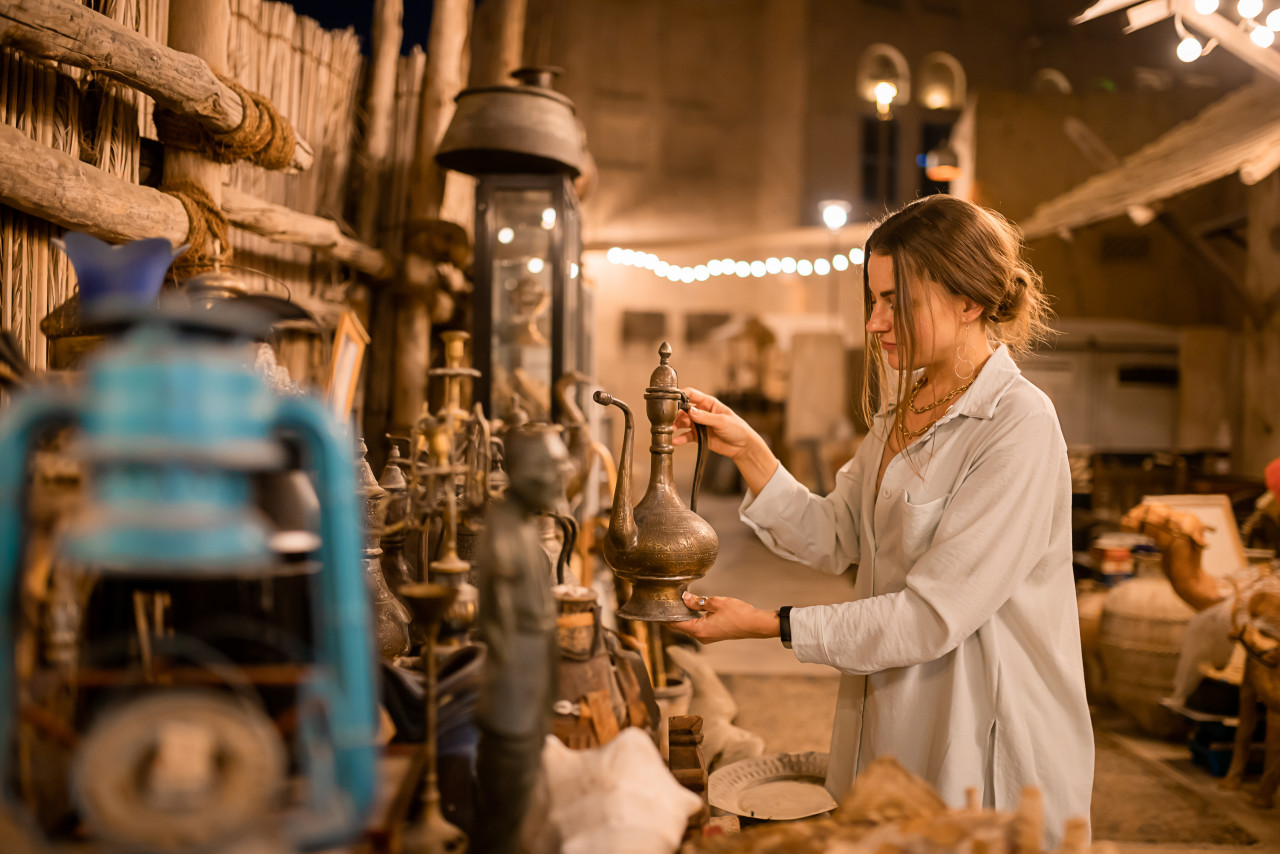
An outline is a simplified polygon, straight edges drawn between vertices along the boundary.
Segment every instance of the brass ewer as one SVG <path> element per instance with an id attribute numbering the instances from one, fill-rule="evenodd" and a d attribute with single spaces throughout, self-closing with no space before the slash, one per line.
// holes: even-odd
<path id="1" fill-rule="evenodd" d="M 707 440 L 704 426 L 694 425 L 699 447 L 690 503 L 687 508 L 675 491 L 673 474 L 674 426 L 678 411 L 690 407 L 688 396 L 679 390 L 676 371 L 668 364 L 672 349 L 665 341 L 659 349 L 660 361 L 645 392 L 646 412 L 651 424 L 651 471 L 648 489 L 640 502 L 632 506 L 630 489 L 634 430 L 632 413 L 625 403 L 604 392 L 596 392 L 593 400 L 602 405 L 614 405 L 623 411 L 625 430 L 608 532 L 603 545 L 604 558 L 619 578 L 632 583 L 632 594 L 617 614 L 622 618 L 658 622 L 679 621 L 699 616 L 684 604 L 681 596 L 688 584 L 704 575 L 718 556 L 718 538 L 712 526 L 695 512 L 698 493 L 706 462 Z"/>

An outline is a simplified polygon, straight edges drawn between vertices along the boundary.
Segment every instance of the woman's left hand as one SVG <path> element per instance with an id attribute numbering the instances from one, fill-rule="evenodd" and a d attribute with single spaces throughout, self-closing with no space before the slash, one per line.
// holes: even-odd
<path id="1" fill-rule="evenodd" d="M 685 633 L 705 643 L 734 639 L 780 637 L 779 619 L 776 611 L 758 609 L 741 600 L 727 597 L 701 596 L 686 591 L 683 595 L 684 603 L 692 609 L 702 612 L 698 618 L 665 624 L 671 629 Z"/>

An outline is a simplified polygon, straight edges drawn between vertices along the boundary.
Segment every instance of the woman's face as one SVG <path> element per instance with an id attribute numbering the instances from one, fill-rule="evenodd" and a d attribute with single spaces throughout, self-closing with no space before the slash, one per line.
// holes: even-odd
<path id="1" fill-rule="evenodd" d="M 871 309 L 866 326 L 867 331 L 878 338 L 889 367 L 896 370 L 930 367 L 933 375 L 934 369 L 949 368 L 954 363 L 956 347 L 961 343 L 965 320 L 965 303 L 962 298 L 945 292 L 941 286 L 930 280 L 916 283 L 912 289 L 916 295 L 912 308 L 914 327 L 912 365 L 901 365 L 895 325 L 897 307 L 892 256 L 872 253 L 867 260 L 868 283 L 871 293 Z"/>

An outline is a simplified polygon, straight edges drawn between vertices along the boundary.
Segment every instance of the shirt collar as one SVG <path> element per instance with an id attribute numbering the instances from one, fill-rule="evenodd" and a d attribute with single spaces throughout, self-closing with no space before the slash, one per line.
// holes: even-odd
<path id="1" fill-rule="evenodd" d="M 984 419 L 992 419 L 997 404 L 1007 389 L 1022 374 L 1009 353 L 1005 344 L 1000 343 L 969 388 L 941 421 L 962 415 Z M 898 371 L 889 371 L 885 385 L 887 403 L 878 415 L 885 416 L 898 401 Z M 923 373 L 922 368 L 913 372 L 912 383 Z"/>

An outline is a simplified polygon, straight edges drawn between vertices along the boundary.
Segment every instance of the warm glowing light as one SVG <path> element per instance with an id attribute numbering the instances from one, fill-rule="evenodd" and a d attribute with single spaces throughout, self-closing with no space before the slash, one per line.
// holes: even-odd
<path id="1" fill-rule="evenodd" d="M 737 276 L 745 278 L 751 274 L 751 265 L 745 261 L 740 261 L 735 264 L 735 271 Z"/>
<path id="2" fill-rule="evenodd" d="M 632 264 L 637 253 L 635 250 L 625 249 L 622 253 L 621 263 L 628 265 Z"/>
<path id="3" fill-rule="evenodd" d="M 781 269 L 784 274 L 792 274 L 796 272 L 797 268 L 797 263 L 795 259 L 790 257 L 784 257 L 781 261 Z"/>
<path id="4" fill-rule="evenodd" d="M 1249 35 L 1252 42 L 1262 48 L 1269 48 L 1275 41 L 1275 32 L 1267 26 L 1257 25 L 1252 28 Z"/>
<path id="5" fill-rule="evenodd" d="M 873 91 L 877 106 L 883 109 L 888 108 L 892 103 L 898 92 L 896 85 L 887 81 L 883 81 L 876 84 Z"/>
<path id="6" fill-rule="evenodd" d="M 544 264 L 543 259 L 536 257 L 528 259 L 527 268 L 530 273 L 536 274 L 541 272 L 544 268 Z"/>
<path id="7" fill-rule="evenodd" d="M 864 253 L 862 249 L 857 246 L 849 251 L 848 256 L 852 264 L 857 265 L 861 265 L 864 260 Z"/>
<path id="8" fill-rule="evenodd" d="M 1195 0 L 1194 8 L 1196 12 L 1202 15 L 1208 15 L 1214 13 L 1217 9 L 1219 5 L 1218 0 Z"/>
<path id="9" fill-rule="evenodd" d="M 611 263 L 617 264 L 621 262 L 623 251 L 620 247 L 610 247 L 606 254 L 607 260 Z M 501 240 L 501 231 L 499 235 L 499 240 Z"/>
<path id="10" fill-rule="evenodd" d="M 707 267 L 709 274 L 713 276 L 717 276 L 721 274 L 722 270 L 721 260 L 717 259 L 713 259 L 708 262 Z"/>
<path id="11" fill-rule="evenodd" d="M 766 274 L 767 270 L 765 263 L 761 261 L 755 261 L 750 264 L 750 272 L 753 277 L 762 277 Z"/>
<path id="12" fill-rule="evenodd" d="M 840 229 L 848 222 L 848 216 L 852 206 L 847 201 L 837 200 L 828 200 L 820 203 L 820 213 L 825 226 L 834 231 Z"/>
<path id="13" fill-rule="evenodd" d="M 710 277 L 710 273 L 707 265 L 699 265 L 694 268 L 694 276 L 697 281 L 707 281 Z"/>
<path id="14" fill-rule="evenodd" d="M 510 244 L 514 238 L 514 230 L 509 227 L 504 227 L 499 230 L 497 234 L 497 239 L 500 244 Z M 611 256 L 614 250 L 610 250 L 610 254 Z M 612 257 L 609 258 L 612 262 Z"/>
<path id="15" fill-rule="evenodd" d="M 695 279 L 695 273 L 693 268 L 683 266 L 681 274 L 681 281 L 685 283 L 692 283 Z"/>
<path id="16" fill-rule="evenodd" d="M 1280 8 L 1278 8 L 1269 13 L 1265 21 L 1267 27 L 1273 31 L 1280 31 Z"/>
<path id="17" fill-rule="evenodd" d="M 843 254 L 838 254 L 832 258 L 831 263 L 835 270 L 842 271 L 847 270 L 850 264 L 848 257 Z"/>
<path id="18" fill-rule="evenodd" d="M 1189 63 L 1198 59 L 1202 52 L 1202 45 L 1197 39 L 1191 36 L 1187 36 L 1178 45 L 1176 52 L 1178 57 L 1181 61 Z"/>
<path id="19" fill-rule="evenodd" d="M 580 269 L 578 263 L 571 263 L 570 268 L 570 278 L 575 279 L 578 277 Z"/>
<path id="20" fill-rule="evenodd" d="M 681 268 L 675 265 L 669 265 L 666 273 L 665 278 L 672 282 L 680 281 L 681 276 Z"/>
<path id="21" fill-rule="evenodd" d="M 660 277 L 666 277 L 672 265 L 665 261 L 659 261 L 654 268 L 654 273 Z"/>
<path id="22" fill-rule="evenodd" d="M 1254 18 L 1262 12 L 1263 8 L 1263 0 L 1239 0 L 1237 7 L 1238 14 L 1243 18 L 1250 19 Z"/>
<path id="23" fill-rule="evenodd" d="M 831 271 L 831 264 L 824 258 L 818 258 L 813 263 L 813 270 L 816 275 L 828 275 Z"/>
<path id="24" fill-rule="evenodd" d="M 933 86 L 924 93 L 923 101 L 925 106 L 929 109 L 943 109 L 951 106 L 951 94 L 946 87 L 940 86 Z"/>
<path id="25" fill-rule="evenodd" d="M 808 260 L 802 259 L 797 262 L 797 271 L 800 276 L 810 276 L 813 272 L 813 264 Z"/>
<path id="26" fill-rule="evenodd" d="M 556 211 L 552 208 L 547 208 L 542 211 L 541 220 L 541 224 L 542 228 L 549 230 L 554 227 L 556 220 Z"/>
<path id="27" fill-rule="evenodd" d="M 730 258 L 725 258 L 720 260 L 722 273 L 726 275 L 732 274 L 735 270 L 735 261 Z"/>
<path id="28" fill-rule="evenodd" d="M 780 259 L 776 257 L 771 257 L 765 260 L 766 271 L 771 274 L 776 274 L 782 271 L 782 263 Z"/>

